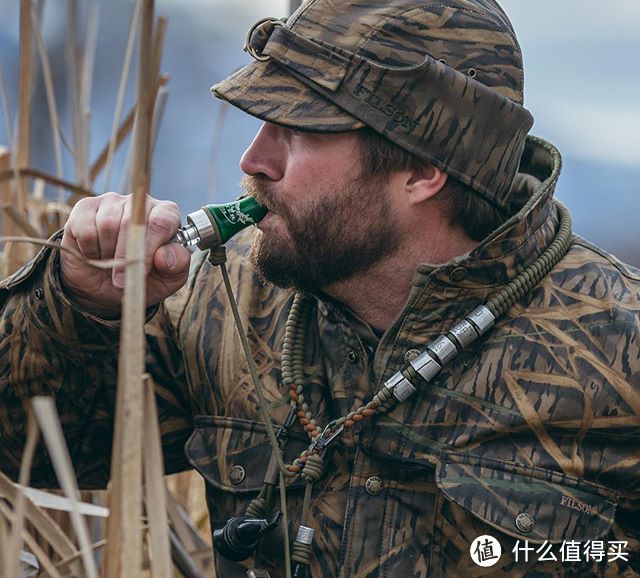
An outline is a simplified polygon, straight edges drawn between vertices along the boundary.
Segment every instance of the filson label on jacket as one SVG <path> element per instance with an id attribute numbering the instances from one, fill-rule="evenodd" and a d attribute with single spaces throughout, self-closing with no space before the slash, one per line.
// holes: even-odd
<path id="1" fill-rule="evenodd" d="M 562 495 L 561 500 L 561 505 L 574 509 L 592 516 L 597 513 L 591 505 L 587 504 L 576 499 L 566 495 Z"/>
<path id="2" fill-rule="evenodd" d="M 361 84 L 358 84 L 353 91 L 353 94 L 384 114 L 390 119 L 408 129 L 409 132 L 413 131 L 419 124 L 419 120 L 410 118 L 407 114 L 392 104 L 384 101 L 381 97 L 372 92 Z"/>

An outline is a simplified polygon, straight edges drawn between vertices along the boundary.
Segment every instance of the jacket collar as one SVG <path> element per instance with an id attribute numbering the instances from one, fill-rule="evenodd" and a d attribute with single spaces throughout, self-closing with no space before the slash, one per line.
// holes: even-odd
<path id="1" fill-rule="evenodd" d="M 470 288 L 480 286 L 488 288 L 505 284 L 537 258 L 553 239 L 556 233 L 558 221 L 557 212 L 552 202 L 555 187 L 560 174 L 562 161 L 559 151 L 551 144 L 537 137 L 528 136 L 518 174 L 514 182 L 514 204 L 519 210 L 468 254 L 441 265 L 424 264 L 419 266 L 414 277 L 414 286 L 422 286 L 429 280 L 441 285 Z"/>

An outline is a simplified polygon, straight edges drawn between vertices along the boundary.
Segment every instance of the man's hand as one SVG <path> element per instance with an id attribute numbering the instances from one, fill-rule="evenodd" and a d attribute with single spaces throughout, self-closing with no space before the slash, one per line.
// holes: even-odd
<path id="1" fill-rule="evenodd" d="M 124 260 L 133 197 L 110 193 L 101 196 L 82 199 L 74 207 L 65 226 L 61 245 L 77 250 L 88 259 L 113 259 Z M 170 242 L 181 224 L 180 213 L 176 203 L 147 198 L 147 230 L 145 242 L 146 307 L 156 304 L 178 290 L 187 281 L 190 259 L 190 252 L 181 245 Z M 124 283 L 124 270 L 122 266 L 107 270 L 92 267 L 66 251 L 60 251 L 60 275 L 62 284 L 74 302 L 92 313 L 107 317 L 115 317 L 119 315 Z"/>

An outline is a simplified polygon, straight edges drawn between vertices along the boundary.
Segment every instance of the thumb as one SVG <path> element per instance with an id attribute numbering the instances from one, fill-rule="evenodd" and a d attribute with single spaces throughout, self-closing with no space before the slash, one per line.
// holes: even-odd
<path id="1" fill-rule="evenodd" d="M 153 268 L 159 276 L 169 278 L 182 277 L 188 272 L 191 253 L 184 247 L 175 243 L 169 243 L 157 249 L 153 258 Z"/>

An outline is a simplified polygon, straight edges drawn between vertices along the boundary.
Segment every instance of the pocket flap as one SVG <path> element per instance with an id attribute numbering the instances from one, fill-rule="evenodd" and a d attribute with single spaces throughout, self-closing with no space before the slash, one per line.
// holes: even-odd
<path id="1" fill-rule="evenodd" d="M 194 468 L 215 488 L 234 493 L 260 492 L 272 453 L 264 424 L 248 420 L 224 417 L 208 416 L 196 416 L 194 420 L 195 429 L 185 447 L 187 457 Z M 309 440 L 292 432 L 285 449 L 285 463 L 291 463 L 309 444 Z M 298 477 L 286 484 L 289 487 L 303 487 L 305 482 Z"/>
<path id="2" fill-rule="evenodd" d="M 567 540 L 584 541 L 598 539 L 604 536 L 612 526 L 616 510 L 616 494 L 606 489 L 551 470 L 465 456 L 449 456 L 446 461 L 440 462 L 436 469 L 436 479 L 439 488 L 448 499 L 502 532 L 517 539 L 541 543 L 545 541 L 557 543 Z"/>

